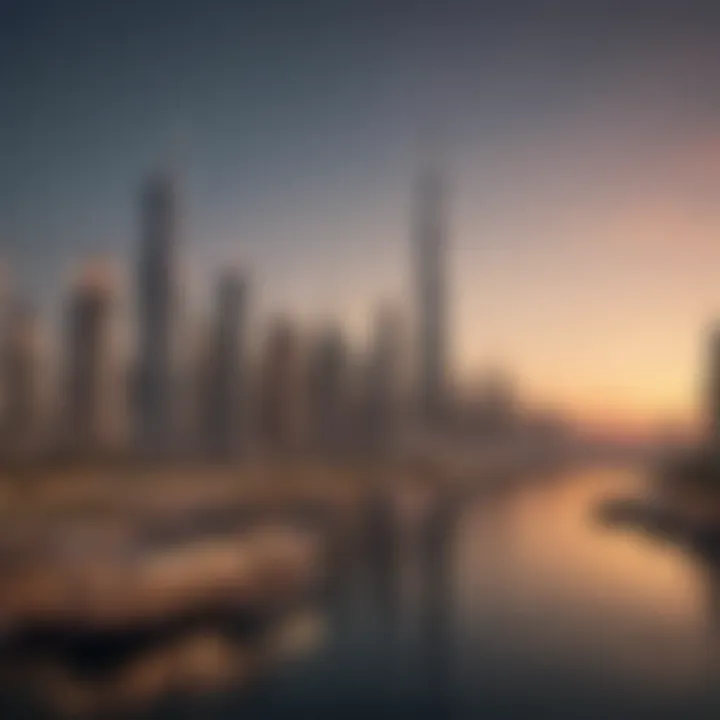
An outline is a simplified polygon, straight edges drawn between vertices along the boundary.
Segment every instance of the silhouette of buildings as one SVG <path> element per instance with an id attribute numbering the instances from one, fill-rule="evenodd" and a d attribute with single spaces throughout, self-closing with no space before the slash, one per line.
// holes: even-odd
<path id="1" fill-rule="evenodd" d="M 180 299 L 177 270 L 179 211 L 175 178 L 165 171 L 151 175 L 142 189 L 140 206 L 141 236 L 136 279 L 135 360 L 113 373 L 110 343 L 114 298 L 113 287 L 89 271 L 74 290 L 68 304 L 64 383 L 61 389 L 63 439 L 76 450 L 95 451 L 105 444 L 106 416 L 123 419 L 138 451 L 143 457 L 180 459 L 201 452 L 207 457 L 231 459 L 256 438 L 271 452 L 304 448 L 331 454 L 341 450 L 381 453 L 394 449 L 431 455 L 480 438 L 528 434 L 545 440 L 559 434 L 555 421 L 534 422 L 517 406 L 514 388 L 500 375 L 487 381 L 478 394 L 451 397 L 448 355 L 446 187 L 436 167 L 418 176 L 412 229 L 415 326 L 410 360 L 413 364 L 412 403 L 417 422 L 406 426 L 402 319 L 388 306 L 378 308 L 368 346 L 359 363 L 350 350 L 340 324 L 331 324 L 315 336 L 306 349 L 291 318 L 276 318 L 267 332 L 257 366 L 250 367 L 248 289 L 245 277 L 233 271 L 222 272 L 217 284 L 214 311 L 188 369 L 180 365 L 179 336 L 190 346 L 188 327 L 180 327 Z M 36 319 L 30 309 L 14 304 L 2 329 L 2 287 L 0 283 L 0 332 L 3 336 L 0 399 L 6 442 L 29 443 L 40 418 Z M 720 329 L 712 339 L 712 380 L 708 395 L 711 435 L 720 443 Z M 131 388 L 130 417 L 125 419 L 109 399 L 120 385 Z"/>
<path id="2" fill-rule="evenodd" d="M 306 422 L 303 386 L 303 362 L 299 335 L 289 318 L 277 318 L 271 325 L 266 340 L 260 368 L 259 395 L 259 429 L 261 441 L 265 448 L 278 451 L 298 450 L 305 440 Z"/>
<path id="3" fill-rule="evenodd" d="M 401 356 L 402 326 L 399 315 L 390 307 L 384 306 L 378 310 L 375 320 L 373 336 L 365 370 L 364 386 L 363 433 L 368 449 L 372 451 L 386 451 L 393 447 L 397 439 L 401 405 Z"/>
<path id="4" fill-rule="evenodd" d="M 447 391 L 446 254 L 445 190 L 442 177 L 437 170 L 431 169 L 420 176 L 417 189 L 414 237 L 416 261 L 417 323 L 417 389 L 419 410 L 422 420 L 429 426 L 435 425 L 441 420 L 446 409 Z"/>
<path id="5" fill-rule="evenodd" d="M 709 343 L 707 382 L 706 392 L 707 432 L 709 442 L 716 448 L 720 449 L 720 323 L 716 323 L 710 334 Z"/>
<path id="6" fill-rule="evenodd" d="M 246 356 L 247 350 L 247 287 L 245 279 L 236 273 L 228 272 L 218 281 L 214 327 L 210 339 L 205 386 L 206 390 L 204 431 L 206 448 L 211 454 L 228 458 L 236 455 L 247 442 L 248 385 Z"/>
<path id="7" fill-rule="evenodd" d="M 0 258 L 0 357 L 4 357 L 5 343 L 8 334 L 7 323 L 9 311 L 10 299 L 10 282 L 8 270 Z M 3 373 L 0 373 L 0 418 L 4 418 L 5 414 L 6 394 L 6 379 Z"/>
<path id="8" fill-rule="evenodd" d="M 71 296 L 68 309 L 67 328 L 66 390 L 64 400 L 64 426 L 70 448 L 85 453 L 91 453 L 107 448 L 110 441 L 111 419 L 110 415 L 113 410 L 110 397 L 112 376 L 111 331 L 113 296 L 113 284 L 110 267 L 97 265 L 87 265 Z"/>
<path id="9" fill-rule="evenodd" d="M 457 413 L 461 428 L 473 436 L 482 437 L 496 436 L 510 432 L 519 421 L 517 410 L 517 394 L 512 379 L 500 370 L 493 370 L 488 372 L 481 378 L 474 391 L 467 393 L 463 401 L 457 405 L 464 410 Z"/>
<path id="10" fill-rule="evenodd" d="M 350 363 L 348 348 L 340 328 L 334 325 L 323 330 L 314 340 L 309 352 L 307 377 L 308 387 L 307 399 L 309 420 L 314 448 L 326 452 L 336 452 L 346 446 L 349 439 L 351 406 L 349 367 Z"/>
<path id="11" fill-rule="evenodd" d="M 173 422 L 172 394 L 174 382 L 176 339 L 176 279 L 175 270 L 178 216 L 175 180 L 170 174 L 158 173 L 149 179 L 143 191 L 141 201 L 141 246 L 138 273 L 138 333 L 136 430 L 141 451 L 151 454 L 168 452 L 172 442 Z"/>
<path id="12" fill-rule="evenodd" d="M 6 332 L 3 345 L 2 372 L 5 395 L 3 426 L 3 437 L 6 450 L 12 455 L 28 455 L 38 450 L 41 437 L 40 362 L 39 330 L 35 311 L 29 305 L 15 300 L 9 306 L 6 327 Z"/>

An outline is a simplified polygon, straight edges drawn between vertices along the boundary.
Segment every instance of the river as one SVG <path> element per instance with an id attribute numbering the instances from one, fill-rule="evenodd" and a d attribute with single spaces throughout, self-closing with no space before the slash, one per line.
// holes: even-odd
<path id="1" fill-rule="evenodd" d="M 637 469 L 599 468 L 527 484 L 512 492 L 466 503 L 459 511 L 445 559 L 430 558 L 410 541 L 401 549 L 401 581 L 383 589 L 383 574 L 366 573 L 347 597 L 345 607 L 333 614 L 329 644 L 313 661 L 293 666 L 283 679 L 267 687 L 252 706 L 259 716 L 290 714 L 301 709 L 318 717 L 527 717 L 716 717 L 720 706 L 720 584 L 717 571 L 671 546 L 640 534 L 606 528 L 596 521 L 592 511 L 604 497 L 639 489 L 646 480 Z"/>
<path id="2" fill-rule="evenodd" d="M 318 609 L 324 624 L 324 642 L 251 683 L 190 698 L 180 693 L 149 704 L 146 711 L 132 716 L 167 718 L 374 718 L 378 717 L 489 718 L 569 718 L 718 717 L 720 705 L 720 572 L 670 545 L 632 531 L 610 529 L 597 522 L 592 511 L 602 499 L 640 489 L 645 480 L 641 471 L 614 467 L 582 470 L 526 483 L 512 491 L 464 501 L 431 542 L 422 542 L 406 523 L 393 545 L 381 540 L 363 561 L 350 568 L 339 592 L 331 594 Z"/>

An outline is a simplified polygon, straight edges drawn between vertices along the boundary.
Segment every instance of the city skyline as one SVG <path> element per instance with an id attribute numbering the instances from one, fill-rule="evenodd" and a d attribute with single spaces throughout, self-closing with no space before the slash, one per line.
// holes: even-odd
<path id="1" fill-rule="evenodd" d="M 95 251 L 110 253 L 125 267 L 136 250 L 134 187 L 159 156 L 178 155 L 187 222 L 183 232 L 188 273 L 186 288 L 194 307 L 204 307 L 217 268 L 237 259 L 261 281 L 256 300 L 258 318 L 282 309 L 306 318 L 335 315 L 356 339 L 366 335 L 375 298 L 407 298 L 412 179 L 423 157 L 417 146 L 418 126 L 438 116 L 445 138 L 451 191 L 452 360 L 464 385 L 488 367 L 510 368 L 530 398 L 557 403 L 591 424 L 646 428 L 665 418 L 691 422 L 696 414 L 701 337 L 720 305 L 714 269 L 720 265 L 718 126 L 713 68 L 717 50 L 710 32 L 717 11 L 689 2 L 678 16 L 663 2 L 615 14 L 611 3 L 574 10 L 559 2 L 540 17 L 536 10 L 480 10 L 456 1 L 440 15 L 422 2 L 351 11 L 310 2 L 301 11 L 281 2 L 273 11 L 217 2 L 204 9 L 200 23 L 192 3 L 156 4 L 148 11 L 132 3 L 111 12 L 78 2 L 85 23 L 65 23 L 65 10 L 42 4 L 45 20 L 16 5 L 3 10 L 2 81 L 9 110 L 0 137 L 5 164 L 0 172 L 0 252 L 53 328 L 73 260 Z"/>
<path id="2" fill-rule="evenodd" d="M 67 372 L 68 352 L 73 353 L 78 342 L 98 342 L 74 337 L 75 301 L 99 293 L 107 307 L 103 324 L 91 333 L 101 332 L 115 382 L 125 386 L 127 431 L 150 450 L 155 432 L 165 433 L 171 446 L 183 435 L 184 422 L 192 423 L 198 450 L 213 446 L 222 454 L 222 419 L 214 416 L 210 404 L 218 408 L 219 396 L 206 384 L 211 363 L 227 363 L 235 342 L 242 352 L 214 382 L 242 383 L 249 364 L 263 363 L 266 344 L 279 323 L 290 323 L 296 341 L 323 340 L 335 335 L 355 364 L 372 364 L 376 343 L 373 312 L 394 310 L 385 297 L 376 298 L 364 311 L 368 330 L 361 339 L 342 323 L 342 314 L 304 315 L 296 310 L 248 315 L 245 285 L 249 276 L 255 278 L 254 288 L 263 288 L 262 278 L 256 279 L 251 268 L 231 263 L 219 265 L 206 290 L 216 297 L 202 310 L 188 305 L 179 268 L 182 252 L 183 202 L 179 197 L 177 173 L 162 168 L 148 173 L 139 193 L 136 256 L 123 259 L 95 254 L 75 259 L 80 270 L 64 289 L 64 305 L 70 312 L 55 330 L 54 348 L 48 356 L 48 328 L 31 297 L 13 291 L 11 268 L 4 266 L 4 291 L 10 303 L 32 310 L 40 355 L 33 361 L 41 386 L 54 378 L 59 386 L 43 395 L 45 403 L 64 405 L 62 375 Z M 452 321 L 448 322 L 448 300 L 453 294 L 453 279 L 447 271 L 446 258 L 452 246 L 447 229 L 451 224 L 445 176 L 434 167 L 419 170 L 414 186 L 415 216 L 410 218 L 407 238 L 410 284 L 409 295 L 395 299 L 397 334 L 407 361 L 396 392 L 405 393 L 426 423 L 438 423 L 446 411 L 461 412 L 464 404 L 482 398 L 499 378 L 515 394 L 521 391 L 525 409 L 560 412 L 584 431 L 616 439 L 648 439 L 660 432 L 698 433 L 705 426 L 697 402 L 685 423 L 661 417 L 639 429 L 629 424 L 604 424 L 601 416 L 585 416 L 550 394 L 539 401 L 524 385 L 517 386 L 516 365 L 486 362 L 475 370 L 470 382 L 459 380 L 452 360 L 445 348 L 452 345 Z M 170 397 L 160 403 L 158 420 L 169 413 L 169 426 L 149 430 L 142 380 L 145 365 L 160 348 L 151 385 L 181 386 L 199 372 L 200 392 L 211 392 L 200 399 Z M 227 412 L 238 412 L 248 398 L 239 396 L 240 404 Z M 189 410 L 196 418 L 177 419 Z M 210 340 L 210 352 L 197 348 Z M 242 436 L 238 433 L 233 441 L 242 446 Z M 212 426 L 216 439 L 206 435 Z M 262 385 L 264 368 L 256 380 Z M 699 383 L 699 394 L 705 390 L 705 384 Z M 313 373 L 311 360 L 306 371 Z"/>
<path id="3" fill-rule="evenodd" d="M 720 661 L 720 0 L 0 0 L 0 717 L 336 718 L 370 715 L 392 718 L 697 718 L 718 719 Z"/>

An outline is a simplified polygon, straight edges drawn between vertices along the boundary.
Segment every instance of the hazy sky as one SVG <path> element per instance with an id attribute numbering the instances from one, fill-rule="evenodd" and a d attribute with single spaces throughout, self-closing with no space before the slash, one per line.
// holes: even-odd
<path id="1" fill-rule="evenodd" d="M 554 399 L 593 420 L 633 423 L 657 417 L 692 417 L 707 325 L 720 306 L 720 16 L 711 2 L 473 1 L 402 2 L 365 0 L 98 2 L 0 0 L 0 250 L 13 268 L 14 279 L 53 312 L 74 262 L 93 251 L 110 251 L 132 272 L 137 246 L 137 197 L 143 175 L 171 157 L 180 171 L 184 222 L 183 254 L 193 306 L 199 308 L 219 265 L 240 261 L 251 274 L 257 312 L 286 307 L 304 316 L 339 314 L 359 337 L 377 302 L 390 298 L 407 304 L 410 278 L 409 217 L 413 176 L 423 160 L 419 139 L 428 126 L 442 128 L 444 164 L 452 190 L 451 245 L 453 356 L 459 376 L 467 381 L 488 366 L 509 366 L 532 398 Z"/>

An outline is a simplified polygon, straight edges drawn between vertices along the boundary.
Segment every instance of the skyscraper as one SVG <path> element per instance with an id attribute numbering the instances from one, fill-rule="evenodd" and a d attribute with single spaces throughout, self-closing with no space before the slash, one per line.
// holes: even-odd
<path id="1" fill-rule="evenodd" d="M 143 452 L 153 454 L 165 452 L 171 447 L 173 424 L 172 400 L 175 368 L 176 291 L 175 260 L 178 224 L 176 190 L 173 175 L 159 172 L 148 180 L 141 197 L 141 246 L 138 277 L 138 345 L 137 368 L 137 411 L 136 428 L 140 448 Z"/>
<path id="2" fill-rule="evenodd" d="M 95 452 L 103 448 L 109 439 L 110 414 L 112 410 L 109 397 L 112 365 L 111 350 L 111 316 L 113 297 L 113 287 L 110 267 L 95 264 L 86 266 L 72 294 L 68 309 L 67 327 L 66 390 L 64 401 L 65 412 L 63 417 L 68 443 L 72 449 L 84 452 Z"/>
<path id="3" fill-rule="evenodd" d="M 379 309 L 375 319 L 374 335 L 367 363 L 364 392 L 363 435 L 370 450 L 375 451 L 389 450 L 396 442 L 401 398 L 401 356 L 402 328 L 399 316 L 390 307 L 384 306 Z"/>
<path id="4" fill-rule="evenodd" d="M 9 309 L 3 346 L 2 371 L 5 396 L 3 424 L 3 435 L 5 447 L 13 454 L 29 455 L 37 450 L 41 434 L 39 329 L 35 312 L 29 305 L 17 301 L 12 303 Z"/>
<path id="5" fill-rule="evenodd" d="M 3 262 L 2 258 L 0 258 L 0 356 L 4 356 L 5 347 L 5 343 L 8 337 L 6 324 L 8 319 L 10 293 L 8 268 Z M 4 417 L 5 412 L 6 392 L 6 378 L 0 372 L 0 418 Z"/>
<path id="6" fill-rule="evenodd" d="M 228 457 L 233 455 L 243 446 L 247 412 L 247 369 L 246 364 L 247 342 L 247 291 L 245 279 L 238 274 L 229 272 L 221 277 L 217 290 L 215 321 L 207 359 L 206 393 L 204 430 L 207 449 L 212 453 Z"/>
<path id="7" fill-rule="evenodd" d="M 434 424 L 440 420 L 446 408 L 447 387 L 446 246 L 445 189 L 442 177 L 436 169 L 430 169 L 420 176 L 417 189 L 414 240 L 416 254 L 417 330 L 417 396 L 418 406 L 422 419 L 428 424 Z"/>
<path id="8" fill-rule="evenodd" d="M 348 434 L 350 390 L 348 381 L 349 361 L 347 344 L 339 327 L 331 326 L 320 332 L 313 342 L 308 363 L 308 403 L 313 436 L 314 449 L 327 452 L 340 450 L 348 438 Z"/>
<path id="9" fill-rule="evenodd" d="M 720 323 L 716 323 L 711 330 L 709 341 L 708 364 L 706 384 L 707 438 L 714 449 L 720 449 Z"/>
<path id="10" fill-rule="evenodd" d="M 260 433 L 265 446 L 273 450 L 293 450 L 299 448 L 304 439 L 305 425 L 305 413 L 302 380 L 302 359 L 299 335 L 291 321 L 285 318 L 278 318 L 273 322 L 267 337 L 260 369 L 259 404 Z"/>

